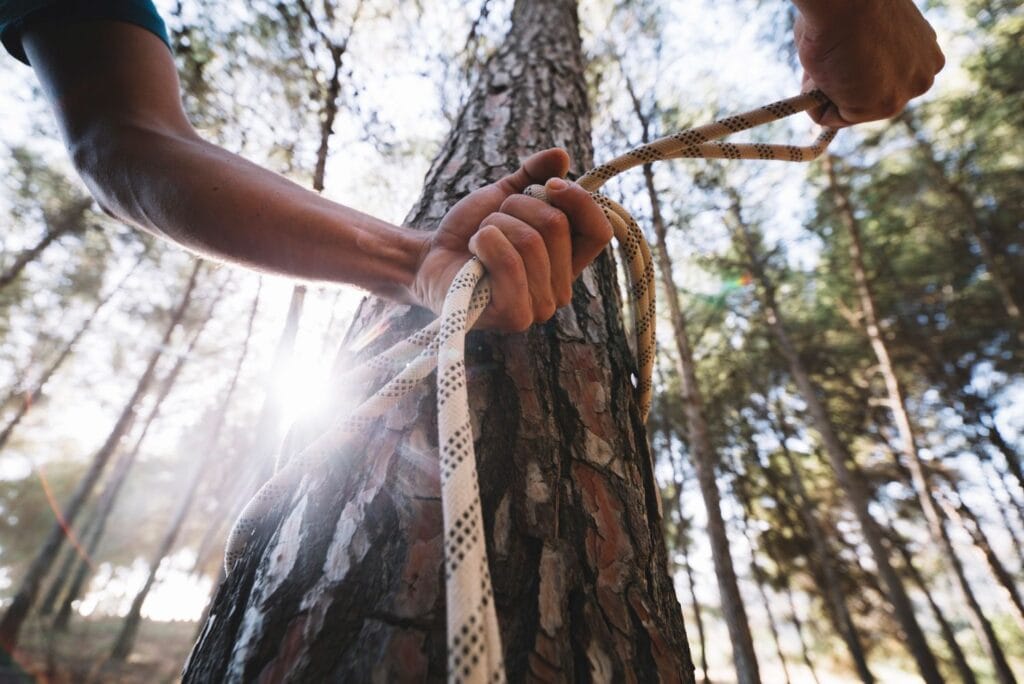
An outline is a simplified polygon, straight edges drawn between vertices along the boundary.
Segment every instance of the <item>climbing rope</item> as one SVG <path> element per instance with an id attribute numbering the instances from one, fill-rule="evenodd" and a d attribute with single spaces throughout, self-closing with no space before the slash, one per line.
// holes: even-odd
<path id="1" fill-rule="evenodd" d="M 239 560 L 262 517 L 294 490 L 302 476 L 352 442 L 363 439 L 372 423 L 394 407 L 436 368 L 447 615 L 448 675 L 449 682 L 505 682 L 503 654 L 491 587 L 468 402 L 463 339 L 490 301 L 491 290 L 482 265 L 474 257 L 458 272 L 450 287 L 439 319 L 344 375 L 339 386 L 364 388 L 388 373 L 394 376 L 353 411 L 281 467 L 244 508 L 229 535 L 224 561 L 228 573 Z M 686 158 L 809 161 L 819 156 L 837 133 L 826 128 L 809 147 L 753 143 L 741 144 L 722 142 L 718 139 L 828 103 L 821 91 L 814 91 L 672 135 L 639 147 L 586 173 L 578 182 L 598 202 L 610 222 L 624 261 L 638 313 L 634 324 L 637 341 L 638 401 L 644 420 L 650 410 L 652 390 L 651 378 L 655 354 L 655 298 L 653 262 L 643 232 L 623 206 L 595 192 L 614 176 L 636 166 L 660 160 Z M 543 186 L 530 186 L 525 193 L 546 200 Z"/>

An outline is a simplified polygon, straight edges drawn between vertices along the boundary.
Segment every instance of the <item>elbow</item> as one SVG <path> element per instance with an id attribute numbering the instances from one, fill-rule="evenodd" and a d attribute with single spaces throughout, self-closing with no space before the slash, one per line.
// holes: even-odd
<path id="1" fill-rule="evenodd" d="M 103 211 L 114 218 L 125 221 L 132 221 L 130 213 L 126 211 L 124 199 L 128 188 L 125 180 L 131 177 L 131 160 L 125 140 L 128 134 L 118 126 L 96 125 L 68 140 L 67 145 L 71 160 L 76 170 Z"/>

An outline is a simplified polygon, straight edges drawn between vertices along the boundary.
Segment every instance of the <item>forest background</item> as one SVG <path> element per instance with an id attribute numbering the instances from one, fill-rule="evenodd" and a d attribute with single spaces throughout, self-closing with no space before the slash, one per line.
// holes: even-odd
<path id="1" fill-rule="evenodd" d="M 1024 677 L 1024 148 L 1024 10 L 1013 0 L 937 0 L 922 8 L 938 32 L 948 61 L 933 90 L 897 119 L 843 131 L 829 161 L 807 165 L 673 161 L 628 174 L 610 188 L 664 250 L 656 398 L 649 426 L 663 489 L 666 539 L 699 678 L 722 682 L 735 677 L 704 512 L 707 483 L 699 481 L 681 376 L 696 372 L 729 547 L 765 681 L 858 681 L 866 667 L 881 681 L 917 680 L 857 520 L 838 485 L 798 378 L 805 371 L 835 433 L 868 484 L 870 514 L 879 524 L 934 651 L 950 679 L 997 681 Z M 20 637 L 19 666 L 46 679 L 174 680 L 220 573 L 224 537 L 239 508 L 271 470 L 274 449 L 291 423 L 331 405 L 330 369 L 343 337 L 361 293 L 343 288 L 299 285 L 195 259 L 104 216 L 73 173 L 30 70 L 8 58 L 0 64 L 0 212 L 7 218 L 0 239 L 0 589 L 5 609 L 29 578 L 42 583 Z M 341 202 L 398 223 L 467 91 L 466 76 L 493 48 L 506 28 L 510 2 L 395 3 L 375 0 L 284 4 L 184 1 L 157 3 L 170 27 L 189 115 L 205 137 Z M 791 46 L 789 2 L 598 2 L 581 3 L 598 161 L 651 138 L 797 93 L 800 72 Z M 62 550 L 32 576 L 30 567 L 77 488 L 95 476 Z M 814 126 L 802 118 L 765 134 L 777 141 L 809 139 Z M 669 295 L 680 301 L 681 315 L 670 315 Z"/>

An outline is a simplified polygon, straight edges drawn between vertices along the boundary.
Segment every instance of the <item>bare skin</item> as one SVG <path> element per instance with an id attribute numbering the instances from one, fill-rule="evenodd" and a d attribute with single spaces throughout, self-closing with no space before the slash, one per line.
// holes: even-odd
<path id="1" fill-rule="evenodd" d="M 329 200 L 201 139 L 187 119 L 181 105 L 177 73 L 169 51 L 155 35 L 130 23 L 98 21 L 64 27 L 38 27 L 25 32 L 22 43 L 51 105 L 77 169 L 105 212 L 205 256 L 297 279 L 353 284 L 382 296 L 439 310 L 455 273 L 472 254 L 478 257 L 491 275 L 494 295 L 479 325 L 505 331 L 519 331 L 550 318 L 557 308 L 570 302 L 572 282 L 611 240 L 611 228 L 597 204 L 577 184 L 561 181 L 570 164 L 564 149 L 549 149 L 530 156 L 516 172 L 467 196 L 452 208 L 433 233 L 396 226 Z M 896 115 L 909 99 L 926 91 L 943 62 L 933 31 L 909 0 L 792 0 L 801 14 L 796 24 L 796 43 L 806 72 L 805 87 L 820 87 L 835 104 L 813 114 L 822 124 L 838 126 Z M 551 206 L 519 193 L 531 183 L 546 183 Z"/>
<path id="2" fill-rule="evenodd" d="M 792 0 L 800 13 L 794 26 L 794 36 L 800 60 L 804 68 L 803 90 L 819 87 L 833 103 L 812 113 L 812 118 L 824 125 L 837 127 L 893 117 L 901 112 L 909 101 L 929 90 L 945 61 L 936 39 L 936 33 L 910 0 Z"/>

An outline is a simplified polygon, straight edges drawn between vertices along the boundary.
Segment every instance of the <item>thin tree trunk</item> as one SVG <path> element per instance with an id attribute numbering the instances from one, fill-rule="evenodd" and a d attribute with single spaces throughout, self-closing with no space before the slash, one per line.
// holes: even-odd
<path id="1" fill-rule="evenodd" d="M 74 601 L 79 597 L 93 567 L 92 561 L 97 551 L 108 521 L 122 487 L 141 450 L 149 431 L 159 416 L 162 405 L 174 387 L 185 365 L 189 361 L 207 325 L 212 318 L 215 306 L 223 294 L 223 286 L 211 303 L 207 312 L 194 331 L 184 352 L 180 354 L 172 367 L 165 376 L 162 382 L 131 450 L 122 454 L 115 463 L 106 485 L 101 493 L 85 539 L 86 558 L 80 558 L 71 582 L 62 581 L 60 574 L 54 581 L 40 610 L 40 614 L 47 614 L 46 606 L 59 597 L 60 590 L 66 583 L 68 587 L 52 625 L 55 631 L 66 631 L 71 615 Z"/>
<path id="2" fill-rule="evenodd" d="M 845 643 L 861 681 L 865 684 L 874 684 L 875 678 L 868 666 L 867 659 L 861 639 L 841 589 L 840 577 L 829 542 L 817 510 L 817 504 L 807 491 L 799 468 L 787 444 L 790 435 L 781 402 L 777 402 L 773 422 L 779 438 L 780 448 L 788 468 L 787 487 L 791 499 L 795 502 L 799 516 L 811 540 L 814 559 L 824 581 L 818 583 L 834 625 Z"/>
<path id="3" fill-rule="evenodd" d="M 998 510 L 1004 526 L 1017 553 L 1018 571 L 1024 574 L 1024 542 L 1018 533 L 1015 525 L 1007 511 L 1008 505 L 1017 513 L 1020 523 L 1024 524 L 1024 513 L 1018 506 L 1002 475 L 992 462 L 987 463 L 991 466 L 991 476 L 986 471 L 985 462 L 979 458 L 979 467 L 982 473 L 982 479 L 995 506 Z M 992 482 L 993 478 L 1001 483 L 1003 492 L 1010 501 L 1005 505 L 999 500 L 999 496 Z"/>
<path id="4" fill-rule="evenodd" d="M 48 220 L 45 234 L 36 244 L 20 252 L 12 264 L 0 274 L 0 290 L 14 282 L 26 267 L 41 255 L 50 245 L 61 237 L 73 231 L 82 227 L 82 222 L 85 211 L 93 204 L 93 199 L 89 197 L 83 197 L 74 202 L 52 221 Z"/>
<path id="5" fill-rule="evenodd" d="M 723 614 L 730 637 L 738 683 L 751 684 L 760 681 L 759 669 L 748 620 L 737 580 L 725 523 L 721 510 L 720 494 L 716 477 L 717 456 L 711 442 L 685 317 L 680 304 L 666 243 L 667 228 L 661 210 L 651 165 L 646 163 L 642 169 L 652 212 L 652 224 L 656 237 L 654 250 L 672 325 L 677 354 L 677 370 L 680 380 L 687 430 L 687 438 L 707 516 L 707 528 Z M 633 104 L 634 111 L 642 126 L 644 144 L 650 142 L 650 117 L 644 113 L 628 79 L 627 88 Z"/>
<path id="6" fill-rule="evenodd" d="M 978 517 L 967 505 L 953 486 L 959 500 L 955 504 L 943 498 L 940 500 L 949 518 L 957 520 L 970 536 L 973 543 L 992 573 L 997 582 L 1003 589 L 1013 608 L 1012 612 L 1020 630 L 1024 634 L 1024 603 L 1013 576 L 1002 562 L 991 545 Z"/>
<path id="7" fill-rule="evenodd" d="M 962 682 L 966 684 L 976 684 L 976 679 L 956 638 L 955 631 L 936 602 L 924 578 L 916 566 L 912 555 L 905 542 L 894 530 L 889 536 L 891 544 L 895 547 L 903 559 L 904 565 L 914 582 L 925 597 L 940 628 L 941 633 L 953 659 L 954 664 Z"/>
<path id="8" fill-rule="evenodd" d="M 105 306 L 120 290 L 124 284 L 147 256 L 149 250 L 145 250 L 132 267 L 117 283 L 109 292 L 100 299 L 61 350 L 40 376 L 31 390 L 25 394 L 20 403 L 19 407 L 0 433 L 0 451 L 5 446 L 11 434 L 42 394 L 52 377 L 62 366 L 71 355 L 80 338 L 88 331 L 98 315 Z"/>
<path id="9" fill-rule="evenodd" d="M 574 306 L 561 309 L 553 322 L 521 335 L 471 334 L 467 348 L 483 512 L 508 680 L 693 681 L 692 668 L 679 608 L 668 572 L 653 469 L 630 378 L 635 366 L 628 353 L 617 307 L 613 266 L 606 255 L 576 283 Z M 424 388 L 404 404 L 407 409 L 368 429 L 356 455 L 339 455 L 324 471 L 305 479 L 278 516 L 271 517 L 218 593 L 205 629 L 185 669 L 185 682 L 289 678 L 297 681 L 440 680 L 446 669 L 442 534 L 432 392 Z M 422 200 L 407 220 L 410 225 L 432 228 L 458 197 L 504 174 L 528 153 L 557 144 L 566 145 L 579 170 L 590 163 L 589 117 L 575 4 L 567 0 L 520 0 L 513 9 L 509 37 L 484 67 L 452 133 L 426 179 Z M 371 298 L 362 307 L 350 340 L 370 326 L 380 330 L 367 353 L 424 325 L 425 312 Z"/>
<path id="10" fill-rule="evenodd" d="M 882 333 L 870 281 L 864 265 L 860 224 L 854 214 L 847 192 L 838 182 L 831 156 L 825 156 L 824 165 L 840 219 L 849 234 L 851 266 L 860 304 L 863 326 L 877 361 L 886 389 L 888 404 L 899 435 L 900 449 L 934 541 L 942 548 L 954 574 L 986 650 L 993 662 L 999 682 L 1010 684 L 1015 678 L 989 619 L 984 613 L 967 579 L 964 567 L 956 552 L 944 523 L 944 517 L 931 491 L 931 487 L 916 445 L 915 433 L 906 406 L 905 393 L 898 377 Z"/>
<path id="11" fill-rule="evenodd" d="M 250 312 L 247 331 L 242 352 L 239 356 L 226 390 L 213 420 L 213 429 L 205 448 L 205 452 L 199 456 L 193 468 L 193 472 L 185 491 L 160 543 L 149 564 L 149 573 L 144 584 L 135 597 L 110 654 L 110 660 L 123 661 L 131 653 L 141 621 L 141 610 L 147 596 L 155 582 L 160 565 L 170 552 L 189 513 L 199 487 L 208 473 L 209 463 L 213 455 L 219 453 L 221 435 L 225 426 L 227 412 L 235 393 L 243 364 L 247 356 L 257 307 L 255 303 Z M 216 303 L 214 299 L 206 320 L 211 319 Z M 198 332 L 192 342 L 198 341 Z"/>
<path id="12" fill-rule="evenodd" d="M 746 509 L 749 504 L 745 497 L 741 497 L 740 505 L 741 524 L 751 553 L 750 566 L 767 618 L 769 628 L 780 664 L 782 668 L 786 684 L 791 684 L 792 680 L 787 662 L 782 647 L 775 614 L 771 607 L 771 602 L 766 589 L 769 578 L 757 559 L 757 548 L 750 533 L 749 517 Z"/>
<path id="13" fill-rule="evenodd" d="M 672 434 L 670 430 L 666 429 L 666 439 L 669 444 L 669 455 L 672 463 L 675 482 L 676 492 L 674 499 L 670 504 L 676 509 L 679 520 L 676 530 L 674 549 L 681 554 L 683 571 L 686 573 L 688 590 L 697 628 L 700 651 L 700 662 L 703 684 L 712 684 L 708 672 L 707 650 L 704 621 L 702 608 L 696 594 L 696 581 L 690 559 L 690 547 L 689 530 L 691 522 L 684 510 L 684 503 L 682 495 L 685 489 L 686 478 L 682 459 L 675 458 L 671 448 Z"/>
<path id="14" fill-rule="evenodd" d="M 795 601 L 793 591 L 789 582 L 787 582 L 785 587 L 792 621 L 800 642 L 802 658 L 813 679 L 816 684 L 821 684 L 812 660 L 810 656 L 809 649 L 805 635 L 803 622 L 799 615 Z"/>
<path id="15" fill-rule="evenodd" d="M 766 320 L 781 353 L 786 360 L 795 383 L 805 403 L 813 425 L 829 458 L 836 480 L 850 504 L 859 522 L 863 536 L 869 547 L 895 616 L 901 627 L 908 650 L 913 657 L 923 678 L 929 684 L 939 684 L 942 680 L 935 658 L 914 614 L 913 605 L 900 578 L 893 568 L 878 525 L 869 510 L 870 497 L 867 488 L 848 451 L 837 435 L 822 401 L 793 344 L 780 317 L 773 284 L 769 279 L 764 269 L 749 227 L 744 222 L 740 212 L 739 197 L 732 191 L 732 202 L 728 218 L 740 250 L 745 252 L 755 279 L 758 283 Z"/>
<path id="16" fill-rule="evenodd" d="M 103 444 L 93 456 L 90 464 L 50 532 L 30 564 L 22 583 L 0 621 L 0 646 L 10 653 L 17 644 L 19 631 L 37 596 L 41 586 L 63 542 L 66 532 L 73 524 L 112 455 L 134 422 L 136 407 L 148 390 L 153 378 L 156 368 L 173 333 L 180 323 L 189 305 L 203 262 L 196 260 L 188 281 L 160 342 L 151 355 L 145 369 L 137 382 L 134 390 Z"/>

